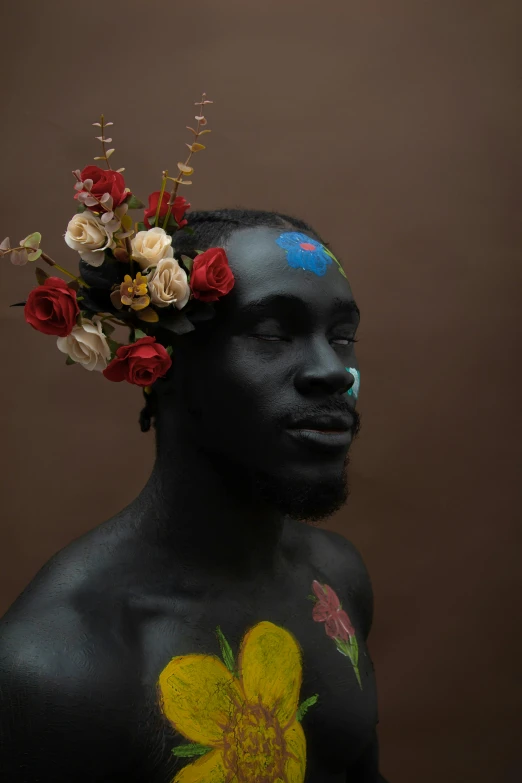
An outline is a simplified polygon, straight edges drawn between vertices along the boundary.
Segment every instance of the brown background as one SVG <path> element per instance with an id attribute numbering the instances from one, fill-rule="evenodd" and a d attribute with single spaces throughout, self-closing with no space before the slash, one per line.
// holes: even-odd
<path id="1" fill-rule="evenodd" d="M 73 212 L 71 169 L 87 165 L 98 151 L 91 124 L 102 110 L 113 123 L 114 165 L 125 166 L 128 184 L 143 198 L 158 187 L 161 170 L 180 159 L 193 102 L 204 88 L 216 104 L 208 112 L 214 132 L 198 164 L 190 196 L 194 207 L 243 206 L 286 210 L 312 222 L 341 256 L 363 313 L 360 345 L 362 433 L 353 453 L 352 494 L 348 507 L 325 526 L 344 532 L 361 549 L 373 579 L 377 607 L 371 646 L 379 679 L 382 771 L 394 783 L 473 783 L 521 780 L 515 749 L 520 740 L 520 505 L 521 425 L 516 358 L 520 355 L 521 231 L 521 5 L 507 0 L 423 2 L 419 0 L 208 2 L 31 2 L 19 0 L 2 11 L 2 145 L 1 232 L 15 240 L 40 228 L 47 253 L 74 269 L 77 257 L 60 239 Z M 134 387 L 113 384 L 78 367 L 66 368 L 53 340 L 31 330 L 10 303 L 24 299 L 33 281 L 32 268 L 16 268 L 3 260 L 0 311 L 2 358 L 2 453 L 1 608 L 6 608 L 40 567 L 61 546 L 119 510 L 139 491 L 152 465 L 153 437 L 140 434 L 136 420 L 142 398 Z"/>

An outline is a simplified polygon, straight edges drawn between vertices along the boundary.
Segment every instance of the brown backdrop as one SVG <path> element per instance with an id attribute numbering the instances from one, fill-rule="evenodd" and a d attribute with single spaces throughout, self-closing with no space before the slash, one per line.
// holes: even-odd
<path id="1" fill-rule="evenodd" d="M 198 165 L 190 195 L 194 207 L 241 206 L 286 210 L 312 222 L 331 241 L 346 268 L 363 314 L 360 345 L 362 434 L 354 450 L 351 501 L 327 526 L 350 537 L 363 553 L 373 578 L 377 606 L 371 644 L 380 684 L 382 770 L 393 783 L 472 783 L 520 780 L 515 751 L 520 735 L 520 535 L 518 527 L 521 426 L 516 358 L 520 353 L 521 234 L 520 223 L 521 157 L 520 60 L 521 6 L 514 0 L 365 0 L 223 2 L 87 2 L 19 0 L 2 10 L 2 153 L 1 232 L 15 240 L 40 228 L 47 253 L 73 266 L 77 257 L 60 239 L 72 212 L 70 172 L 99 155 L 92 125 L 102 111 L 113 121 L 114 163 L 126 167 L 127 181 L 142 198 L 158 187 L 162 168 L 175 166 L 186 139 L 185 127 L 201 88 L 216 102 L 208 113 L 214 132 Z M 40 567 L 60 547 L 120 509 L 139 491 L 152 465 L 153 437 L 141 434 L 136 420 L 142 397 L 133 387 L 113 384 L 78 367 L 67 368 L 53 341 L 32 331 L 8 304 L 23 299 L 33 282 L 32 271 L 2 262 L 2 451 L 1 610 L 6 608 Z"/>

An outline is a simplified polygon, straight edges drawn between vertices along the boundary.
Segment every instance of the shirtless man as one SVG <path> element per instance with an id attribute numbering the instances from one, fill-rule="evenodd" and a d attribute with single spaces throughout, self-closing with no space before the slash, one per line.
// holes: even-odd
<path id="1" fill-rule="evenodd" d="M 176 240 L 200 249 L 225 247 L 236 285 L 216 306 L 216 316 L 174 342 L 173 365 L 167 378 L 157 382 L 141 420 L 144 430 L 154 418 L 158 455 L 148 483 L 129 507 L 58 552 L 41 570 L 3 618 L 0 639 L 0 779 L 14 783 L 106 783 L 376 783 L 384 780 L 378 770 L 376 683 L 367 641 L 372 621 L 372 587 L 360 554 L 346 538 L 307 523 L 327 518 L 346 501 L 348 450 L 360 422 L 355 407 L 360 377 L 353 347 L 360 315 L 344 272 L 315 232 L 301 221 L 271 213 L 226 210 L 189 215 L 194 234 Z"/>

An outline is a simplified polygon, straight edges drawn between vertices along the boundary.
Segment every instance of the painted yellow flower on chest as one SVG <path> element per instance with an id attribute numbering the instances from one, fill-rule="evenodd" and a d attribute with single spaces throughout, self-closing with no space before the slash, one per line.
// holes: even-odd
<path id="1" fill-rule="evenodd" d="M 300 720 L 306 708 L 316 701 L 316 696 L 311 697 L 297 709 L 302 678 L 302 659 L 298 643 L 288 631 L 264 620 L 248 630 L 242 640 L 236 668 L 230 647 L 222 635 L 220 641 L 225 664 L 215 655 L 193 654 L 174 657 L 161 673 L 158 684 L 162 711 L 175 730 L 196 745 L 186 747 L 188 752 L 175 755 L 200 755 L 197 760 L 187 764 L 176 774 L 173 783 L 303 783 L 306 764 L 306 742 Z"/>

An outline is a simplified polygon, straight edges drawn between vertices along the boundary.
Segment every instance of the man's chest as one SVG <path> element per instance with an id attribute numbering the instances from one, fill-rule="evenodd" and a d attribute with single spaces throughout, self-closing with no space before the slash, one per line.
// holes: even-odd
<path id="1" fill-rule="evenodd" d="M 237 588 L 216 586 L 203 596 L 180 595 L 165 602 L 149 598 L 134 603 L 133 611 L 139 619 L 140 682 L 138 690 L 144 703 L 138 741 L 158 771 L 158 780 L 260 783 L 282 781 L 309 783 L 344 780 L 342 774 L 368 744 L 378 718 L 373 666 L 364 641 L 358 610 L 349 591 L 332 575 L 303 566 L 289 579 Z"/>

